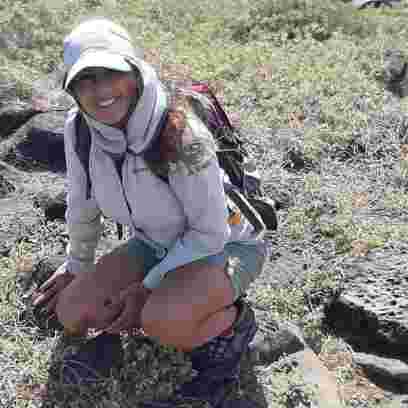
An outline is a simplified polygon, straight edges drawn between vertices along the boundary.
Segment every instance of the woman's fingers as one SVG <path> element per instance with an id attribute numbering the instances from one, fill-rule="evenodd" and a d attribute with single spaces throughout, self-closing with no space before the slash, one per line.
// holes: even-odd
<path id="1" fill-rule="evenodd" d="M 103 313 L 105 317 L 94 327 L 97 329 L 101 329 L 106 330 L 106 328 L 111 326 L 120 316 L 123 312 L 124 308 L 124 303 L 122 303 L 116 306 L 108 305 L 105 309 Z"/>
<path id="2" fill-rule="evenodd" d="M 66 271 L 64 272 L 57 270 L 52 276 L 39 287 L 39 291 L 43 291 L 42 292 L 47 290 L 53 286 L 57 285 L 62 286 L 60 285 L 66 286 L 73 280 L 75 276 L 71 273 Z"/>
<path id="3" fill-rule="evenodd" d="M 140 315 L 148 296 L 147 291 L 140 289 L 139 285 L 123 290 L 118 299 L 112 301 L 112 303 L 107 307 L 111 307 L 118 302 L 124 306 L 122 311 L 118 317 L 105 330 L 111 333 L 116 333 L 126 329 L 137 328 L 140 324 Z"/>
<path id="4" fill-rule="evenodd" d="M 39 291 L 43 292 L 47 290 L 56 284 L 57 280 L 56 279 L 57 277 L 55 276 L 53 276 L 46 281 L 39 287 Z"/>
<path id="5" fill-rule="evenodd" d="M 38 306 L 42 304 L 47 302 L 49 298 L 50 298 L 56 294 L 56 293 L 60 291 L 58 289 L 55 285 L 54 287 L 52 287 L 43 293 L 36 297 L 33 303 L 34 306 Z"/>
<path id="6" fill-rule="evenodd" d="M 58 302 L 58 296 L 56 295 L 50 300 L 49 300 L 45 308 L 48 314 L 53 313 Z"/>
<path id="7" fill-rule="evenodd" d="M 105 300 L 104 305 L 105 307 L 112 308 L 116 308 L 120 307 L 123 303 L 123 301 L 120 296 L 115 296 L 117 297 L 112 297 Z"/>
<path id="8" fill-rule="evenodd" d="M 127 319 L 123 312 L 106 330 L 107 332 L 112 333 L 116 333 L 121 331 L 126 320 Z"/>
<path id="9" fill-rule="evenodd" d="M 70 284 L 73 278 L 69 276 L 60 275 L 51 278 L 42 285 L 40 287 L 33 299 L 33 305 L 35 306 L 40 304 L 46 302 L 48 298 L 63 290 L 67 286 Z"/>
<path id="10" fill-rule="evenodd" d="M 111 333 L 116 333 L 127 328 L 130 323 L 131 315 L 131 311 L 128 305 L 126 305 L 122 312 L 118 317 L 106 330 L 107 331 Z"/>

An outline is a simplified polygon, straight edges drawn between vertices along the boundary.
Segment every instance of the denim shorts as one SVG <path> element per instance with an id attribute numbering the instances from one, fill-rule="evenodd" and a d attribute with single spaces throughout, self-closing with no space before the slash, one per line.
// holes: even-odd
<path id="1" fill-rule="evenodd" d="M 267 252 L 265 241 L 238 241 L 234 242 L 229 242 L 224 246 L 224 250 L 217 254 L 208 256 L 195 262 L 223 266 L 225 271 L 231 282 L 234 293 L 234 301 L 243 296 L 251 283 L 259 276 L 262 271 Z M 131 238 L 127 243 L 123 244 L 123 249 L 127 252 L 130 257 L 137 257 L 138 261 L 143 263 L 144 270 L 148 273 L 153 267 L 159 263 L 161 259 L 157 257 L 154 249 L 144 242 L 137 238 Z"/>

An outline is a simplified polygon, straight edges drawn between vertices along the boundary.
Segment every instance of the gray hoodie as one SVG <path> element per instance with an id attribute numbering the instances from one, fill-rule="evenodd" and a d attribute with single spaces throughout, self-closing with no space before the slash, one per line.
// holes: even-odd
<path id="1" fill-rule="evenodd" d="M 91 198 L 87 198 L 86 191 L 87 180 L 85 172 L 74 150 L 76 135 L 75 124 L 77 108 L 70 111 L 67 117 L 64 131 L 68 184 L 68 205 L 66 216 L 70 240 L 66 267 L 73 273 L 82 273 L 94 267 L 95 251 L 102 229 L 102 213 L 117 222 L 130 226 L 133 235 L 147 242 L 164 256 L 160 263 L 149 272 L 144 281 L 145 287 L 156 288 L 165 274 L 179 266 L 222 251 L 226 242 L 230 241 L 255 239 L 252 227 L 243 216 L 239 224 L 228 225 L 228 205 L 224 189 L 224 182 L 228 182 L 228 178 L 218 163 L 213 137 L 203 122 L 191 111 L 187 111 L 187 125 L 182 136 L 182 158 L 170 166 L 167 184 L 150 170 L 141 154 L 150 144 L 167 103 L 166 95 L 152 68 L 141 60 L 137 66 L 144 81 L 143 94 L 130 118 L 125 131 L 97 122 L 86 116 L 91 132 L 91 144 L 89 167 L 92 184 Z M 123 156 L 122 179 L 116 170 L 111 154 L 120 152 Z M 200 154 L 197 160 L 197 145 Z M 194 166 L 189 161 L 193 156 Z"/>

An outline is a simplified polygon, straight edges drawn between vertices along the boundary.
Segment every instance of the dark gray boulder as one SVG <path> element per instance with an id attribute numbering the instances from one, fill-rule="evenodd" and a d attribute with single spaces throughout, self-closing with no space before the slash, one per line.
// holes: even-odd
<path id="1" fill-rule="evenodd" d="M 16 84 L 12 81 L 0 78 L 0 107 L 6 104 L 6 101 L 14 100 L 17 99 L 16 90 Z"/>
<path id="2" fill-rule="evenodd" d="M 384 82 L 386 90 L 390 91 L 394 94 L 400 97 L 405 97 L 408 93 L 408 80 L 407 63 L 405 55 L 400 50 L 396 49 L 386 49 L 384 52 L 383 68 L 383 72 Z"/>
<path id="3" fill-rule="evenodd" d="M 397 4 L 400 3 L 400 0 L 352 0 L 352 5 L 360 9 L 362 9 L 368 7 L 375 7 L 377 8 L 381 6 L 387 6 L 392 7 Z"/>
<path id="4" fill-rule="evenodd" d="M 15 191 L 15 187 L 11 182 L 7 180 L 7 178 L 0 173 L 0 198 L 4 198 L 5 197 L 14 191 Z"/>
<path id="5" fill-rule="evenodd" d="M 63 135 L 62 131 L 54 131 L 36 127 L 32 127 L 28 132 L 26 138 L 16 146 L 16 152 L 21 156 L 19 157 L 31 161 L 35 160 L 43 165 L 51 171 L 60 172 L 66 172 L 66 167 L 64 145 Z"/>
<path id="6" fill-rule="evenodd" d="M 12 101 L 8 104 L 5 104 L 0 107 L 0 140 L 8 137 L 15 131 L 21 127 L 26 123 L 39 112 L 35 109 L 29 104 L 21 102 L 22 103 Z"/>
<path id="7" fill-rule="evenodd" d="M 373 251 L 365 257 L 361 258 L 357 257 L 344 259 L 342 267 L 344 274 L 343 289 L 341 294 L 330 304 L 325 309 L 327 323 L 343 334 L 362 350 L 374 349 L 389 356 L 397 356 L 404 361 L 408 361 L 408 352 L 406 346 L 408 339 L 408 301 L 406 295 L 408 287 L 408 273 L 406 269 L 408 258 L 408 250 L 401 244 L 398 254 L 390 248 L 375 252 Z"/>
<path id="8" fill-rule="evenodd" d="M 282 356 L 292 354 L 304 349 L 307 345 L 304 339 L 300 328 L 298 328 L 295 324 L 288 322 L 280 322 L 270 321 L 267 326 L 268 331 L 264 325 L 264 329 L 258 331 L 249 346 L 249 357 L 251 362 L 255 364 L 269 364 L 277 360 Z"/>
<path id="9" fill-rule="evenodd" d="M 391 382 L 400 385 L 408 383 L 408 364 L 405 363 L 397 359 L 393 359 L 381 357 L 372 354 L 362 353 L 353 353 L 353 362 L 364 369 L 368 375 L 373 376 L 380 377 L 387 382 Z"/>

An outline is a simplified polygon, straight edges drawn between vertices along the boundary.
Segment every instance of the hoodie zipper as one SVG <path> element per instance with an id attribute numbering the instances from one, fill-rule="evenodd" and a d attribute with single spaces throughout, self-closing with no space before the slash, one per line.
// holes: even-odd
<path id="1" fill-rule="evenodd" d="M 148 245 L 152 247 L 155 251 L 156 255 L 159 259 L 163 259 L 167 254 L 168 250 L 163 246 L 159 244 L 148 236 L 141 228 L 136 227 L 132 216 L 132 212 L 131 207 L 127 198 L 126 192 L 123 183 L 123 168 L 124 158 L 120 159 L 120 161 L 116 161 L 111 156 L 111 160 L 112 160 L 117 172 L 122 190 L 123 196 L 128 209 L 130 215 L 130 219 L 132 226 L 138 237 Z"/>

